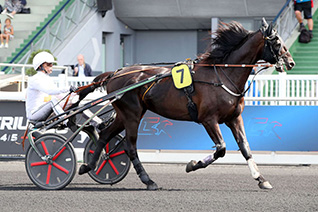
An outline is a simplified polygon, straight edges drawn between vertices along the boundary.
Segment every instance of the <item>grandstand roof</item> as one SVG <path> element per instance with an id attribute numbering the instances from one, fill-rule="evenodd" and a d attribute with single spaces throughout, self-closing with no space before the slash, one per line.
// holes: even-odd
<path id="1" fill-rule="evenodd" d="M 116 16 L 131 28 L 137 30 L 158 29 L 162 30 L 177 29 L 210 29 L 211 25 L 210 23 L 212 17 L 218 17 L 222 18 L 231 17 L 275 17 L 286 1 L 287 0 L 221 0 L 159 0 L 117 0 L 113 2 L 115 8 Z"/>

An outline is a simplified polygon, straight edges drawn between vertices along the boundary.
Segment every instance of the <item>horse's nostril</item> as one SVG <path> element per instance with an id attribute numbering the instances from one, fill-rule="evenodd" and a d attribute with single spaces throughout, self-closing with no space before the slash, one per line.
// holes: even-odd
<path id="1" fill-rule="evenodd" d="M 295 66 L 295 62 L 290 62 L 289 65 L 290 67 L 294 67 Z"/>

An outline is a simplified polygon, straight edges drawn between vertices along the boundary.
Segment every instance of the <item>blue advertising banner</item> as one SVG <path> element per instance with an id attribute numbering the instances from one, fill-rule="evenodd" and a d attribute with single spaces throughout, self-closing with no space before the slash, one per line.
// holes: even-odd
<path id="1" fill-rule="evenodd" d="M 318 107 L 314 106 L 246 106 L 243 115 L 245 126 L 246 135 L 250 145 L 251 150 L 258 151 L 318 151 L 318 126 L 317 122 L 318 114 Z M 159 116 L 153 113 L 148 111 L 142 120 L 139 127 L 138 148 L 143 149 L 186 150 L 210 150 L 214 144 L 206 132 L 203 126 L 192 122 L 185 122 L 170 120 Z M 220 127 L 228 150 L 239 150 L 236 142 L 229 128 L 224 123 Z"/>
<path id="2" fill-rule="evenodd" d="M 0 104 L 0 154 L 8 155 L 9 154 L 25 154 L 25 153 L 29 146 L 28 140 L 26 140 L 24 150 L 22 147 L 22 142 L 24 133 L 27 127 L 27 121 L 25 111 L 25 102 L 5 101 L 1 101 Z M 74 139 L 72 143 L 75 148 L 84 148 L 87 141 L 89 140 L 85 132 L 80 132 L 80 134 Z M 54 133 L 60 134 L 67 138 L 71 136 L 72 132 L 67 129 L 62 130 L 53 130 L 53 134 Z"/>
<path id="3" fill-rule="evenodd" d="M 318 106 L 246 106 L 243 115 L 246 134 L 252 151 L 318 151 L 318 126 L 317 122 L 318 116 Z M 206 132 L 203 126 L 192 122 L 177 121 L 168 119 L 148 111 L 141 121 L 138 132 L 138 149 L 180 150 L 211 150 L 214 144 Z M 21 146 L 22 137 L 27 123 L 25 116 L 25 111 L 24 102 L 10 102 L 0 102 L 0 154 L 24 154 L 25 152 Z M 220 127 L 228 150 L 238 150 L 238 147 L 231 132 L 223 123 Z M 73 144 L 75 148 L 84 148 L 88 139 L 85 133 L 82 132 L 74 139 Z M 72 134 L 66 130 L 54 131 L 68 138 Z"/>

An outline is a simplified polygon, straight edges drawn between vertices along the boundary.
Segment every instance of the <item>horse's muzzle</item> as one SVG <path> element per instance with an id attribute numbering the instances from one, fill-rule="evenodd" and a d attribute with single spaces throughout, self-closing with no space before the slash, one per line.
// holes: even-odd
<path id="1" fill-rule="evenodd" d="M 293 60 L 287 64 L 286 65 L 287 70 L 290 70 L 296 65 L 294 61 Z"/>
<path id="2" fill-rule="evenodd" d="M 292 57 L 290 56 L 283 58 L 284 63 L 287 69 L 287 70 L 291 70 L 296 64 Z"/>
<path id="3" fill-rule="evenodd" d="M 280 59 L 275 65 L 275 67 L 276 71 L 280 72 L 284 72 L 283 64 L 284 65 L 285 65 L 287 70 L 290 70 L 296 65 L 294 60 L 291 58 L 283 58 L 285 59 Z"/>

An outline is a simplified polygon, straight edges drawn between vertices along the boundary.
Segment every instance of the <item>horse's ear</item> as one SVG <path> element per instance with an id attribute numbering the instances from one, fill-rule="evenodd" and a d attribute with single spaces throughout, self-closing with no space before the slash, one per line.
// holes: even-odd
<path id="1" fill-rule="evenodd" d="M 263 35 L 265 36 L 266 33 L 268 28 L 268 24 L 264 17 L 262 19 L 262 25 L 260 29 Z"/>
<path id="2" fill-rule="evenodd" d="M 262 27 L 266 29 L 267 29 L 268 25 L 268 24 L 265 18 L 263 16 L 262 21 Z"/>
<path id="3" fill-rule="evenodd" d="M 267 33 L 267 35 L 271 35 L 272 34 L 273 26 L 271 22 L 270 25 L 268 27 L 266 31 Z"/>

